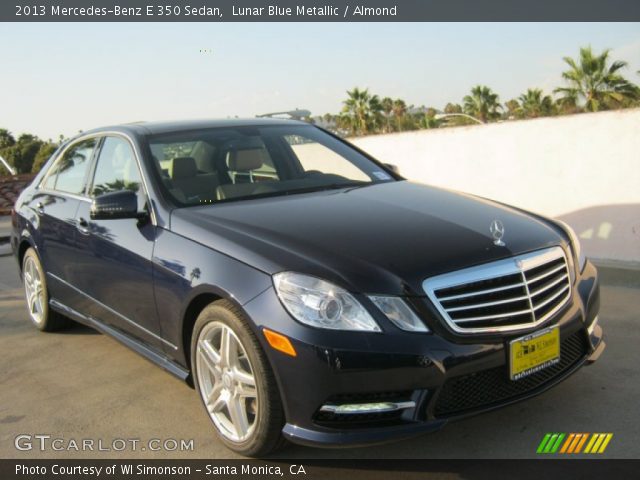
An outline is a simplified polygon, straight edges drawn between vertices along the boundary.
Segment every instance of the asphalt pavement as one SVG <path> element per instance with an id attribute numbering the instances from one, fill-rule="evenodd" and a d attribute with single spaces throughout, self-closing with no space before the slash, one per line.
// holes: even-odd
<path id="1" fill-rule="evenodd" d="M 0 458 L 237 458 L 216 439 L 194 390 L 107 336 L 79 325 L 63 333 L 39 333 L 28 321 L 15 260 L 9 255 L 0 258 Z M 640 369 L 638 365 L 640 290 L 618 285 L 603 285 L 600 321 L 606 333 L 607 348 L 598 362 L 579 371 L 564 382 L 539 396 L 502 409 L 449 424 L 439 432 L 387 445 L 350 449 L 315 449 L 291 445 L 276 457 L 292 459 L 350 458 L 431 458 L 535 458 L 537 446 L 546 432 L 612 432 L 613 437 L 606 451 L 598 458 L 636 458 L 640 457 L 638 403 L 640 396 Z M 139 439 L 143 446 L 153 439 L 193 440 L 193 450 L 152 451 L 148 448 L 114 450 L 115 439 Z M 34 448 L 38 443 L 33 436 L 42 434 L 63 439 L 61 451 L 32 449 L 19 451 L 15 446 L 16 437 L 29 434 Z M 78 451 L 69 448 L 70 440 L 80 442 L 87 439 L 96 441 L 94 450 Z M 111 450 L 96 451 L 98 441 Z"/>

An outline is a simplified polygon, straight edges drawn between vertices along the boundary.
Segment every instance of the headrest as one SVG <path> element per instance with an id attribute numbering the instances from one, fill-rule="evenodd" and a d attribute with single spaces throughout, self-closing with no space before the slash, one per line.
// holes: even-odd
<path id="1" fill-rule="evenodd" d="M 173 159 L 172 178 L 174 179 L 195 177 L 197 174 L 197 168 L 195 160 L 193 157 L 178 157 Z"/>
<path id="2" fill-rule="evenodd" d="M 247 149 L 233 150 L 228 153 L 227 161 L 227 165 L 230 171 L 236 172 L 243 171 L 249 171 L 259 169 L 264 163 L 264 148 L 249 148 Z"/>

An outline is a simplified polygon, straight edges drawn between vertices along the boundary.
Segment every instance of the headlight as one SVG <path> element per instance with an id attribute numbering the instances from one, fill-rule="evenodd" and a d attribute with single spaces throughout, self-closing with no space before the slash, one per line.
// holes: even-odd
<path id="1" fill-rule="evenodd" d="M 302 323 L 315 327 L 339 330 L 371 331 L 380 332 L 380 328 L 364 307 L 349 293 L 345 290 L 328 282 L 315 277 L 289 272 L 283 272 L 273 276 L 274 283 L 277 294 L 287 310 L 294 318 Z"/>
<path id="2" fill-rule="evenodd" d="M 584 268 L 586 261 L 586 257 L 582 251 L 580 242 L 578 237 L 574 230 L 570 226 L 564 222 L 556 220 L 564 229 L 569 237 L 571 242 L 571 246 L 574 256 L 576 262 L 577 260 L 577 273 L 581 273 Z"/>
<path id="3" fill-rule="evenodd" d="M 429 330 L 404 300 L 398 297 L 374 296 L 369 296 L 369 298 L 386 316 L 394 325 L 403 330 L 417 332 L 428 332 Z"/>

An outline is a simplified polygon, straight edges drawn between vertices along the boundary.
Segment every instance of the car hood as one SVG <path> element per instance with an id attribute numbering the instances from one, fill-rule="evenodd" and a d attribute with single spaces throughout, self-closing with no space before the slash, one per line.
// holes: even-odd
<path id="1" fill-rule="evenodd" d="M 428 277 L 521 253 L 564 243 L 559 231 L 539 217 L 485 199 L 407 181 L 398 181 L 360 187 L 240 201 L 173 210 L 170 230 L 270 274 L 282 271 L 295 271 L 313 275 L 333 281 L 354 292 L 412 295 L 424 295 L 420 284 Z M 500 220 L 504 226 L 504 246 L 496 246 L 489 227 L 494 220 Z"/>

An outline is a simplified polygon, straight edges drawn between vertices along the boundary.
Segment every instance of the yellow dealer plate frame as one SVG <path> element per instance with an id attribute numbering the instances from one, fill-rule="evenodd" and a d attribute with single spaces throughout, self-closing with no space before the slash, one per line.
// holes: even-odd
<path id="1" fill-rule="evenodd" d="M 513 340 L 509 342 L 510 376 L 511 380 L 518 380 L 560 362 L 560 334 L 558 326 L 537 331 L 533 333 Z"/>

